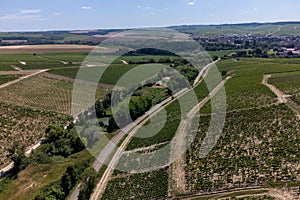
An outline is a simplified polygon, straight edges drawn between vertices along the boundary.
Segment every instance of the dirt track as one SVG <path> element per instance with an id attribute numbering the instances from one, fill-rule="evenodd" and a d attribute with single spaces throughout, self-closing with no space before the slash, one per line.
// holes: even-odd
<path id="1" fill-rule="evenodd" d="M 271 75 L 269 74 L 265 75 L 264 75 L 263 79 L 262 84 L 266 85 L 277 97 L 278 99 L 278 103 L 284 103 L 295 113 L 297 118 L 300 120 L 300 106 L 291 99 L 289 95 L 284 94 L 283 92 L 273 85 L 268 83 L 268 79 L 271 78 Z"/>
<path id="2" fill-rule="evenodd" d="M 287 99 L 285 99 L 289 96 L 287 95 L 286 95 L 276 87 L 275 86 L 268 83 L 268 79 L 272 77 L 271 76 L 269 73 L 268 75 L 264 75 L 263 79 L 262 84 L 266 85 L 277 97 L 279 102 L 282 103 L 286 103 L 287 101 Z"/>
<path id="3" fill-rule="evenodd" d="M 5 83 L 1 85 L 0 84 L 0 89 L 4 88 L 19 82 L 23 80 L 27 79 L 33 76 L 35 76 L 41 73 L 48 71 L 48 69 L 43 69 L 45 70 L 35 70 L 30 72 L 32 73 L 30 73 L 25 76 L 23 76 L 15 80 Z M 23 74 L 21 73 L 26 73 L 26 71 L 15 71 L 14 75 L 15 74 L 19 74 L 17 73 Z"/>

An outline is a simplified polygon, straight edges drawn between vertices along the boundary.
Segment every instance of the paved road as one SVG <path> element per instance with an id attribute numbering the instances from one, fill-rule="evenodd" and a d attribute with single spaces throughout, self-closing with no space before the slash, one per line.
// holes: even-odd
<path id="1" fill-rule="evenodd" d="M 113 157 L 102 177 L 94 190 L 94 192 L 91 196 L 90 200 L 98 200 L 104 191 L 109 178 L 113 171 L 115 166 L 117 163 L 121 154 L 133 136 L 139 128 L 138 126 L 133 126 L 134 128 L 128 135 L 116 152 Z M 150 109 L 147 113 L 140 118 L 137 124 L 142 125 L 146 123 L 150 117 L 154 115 L 164 108 L 166 106 L 175 101 L 179 98 L 184 95 L 188 92 L 194 89 L 203 79 L 200 79 L 201 77 L 206 76 L 209 69 L 214 64 L 220 60 L 216 61 L 211 63 L 207 65 L 200 71 L 198 76 L 197 77 L 197 81 L 195 80 L 193 85 L 194 87 L 190 89 L 186 88 L 173 95 L 174 97 L 175 98 L 170 97 L 159 104 L 158 104 Z"/>
<path id="2" fill-rule="evenodd" d="M 137 125 L 141 125 L 147 122 L 149 118 L 177 99 L 193 89 L 193 88 L 190 89 L 186 88 L 173 95 L 174 96 L 166 99 L 160 103 L 154 106 L 142 116 L 140 117 L 132 123 L 128 125 L 119 132 L 100 152 L 97 158 L 93 164 L 93 167 L 97 173 L 103 165 L 104 161 L 111 155 L 116 146 L 127 133 L 129 133 L 128 136 L 133 136 L 139 127 Z M 96 199 L 99 195 L 98 189 L 99 185 L 103 188 L 103 184 L 101 183 L 106 183 L 108 179 L 112 169 L 108 168 L 104 173 L 100 181 L 97 185 L 95 190 L 93 190 L 97 192 L 92 195 L 91 199 Z M 200 77 L 206 76 L 209 69 L 214 64 L 220 60 L 220 59 L 211 63 L 210 63 L 204 67 L 199 73 L 197 77 L 194 82 L 193 87 L 196 87 L 201 81 Z M 117 160 L 118 154 L 122 153 L 122 146 L 126 145 L 132 137 L 126 137 L 122 144 L 118 149 L 109 165 L 111 166 L 115 164 Z M 69 199 L 72 200 L 77 200 L 80 188 L 79 185 L 74 189 Z"/>

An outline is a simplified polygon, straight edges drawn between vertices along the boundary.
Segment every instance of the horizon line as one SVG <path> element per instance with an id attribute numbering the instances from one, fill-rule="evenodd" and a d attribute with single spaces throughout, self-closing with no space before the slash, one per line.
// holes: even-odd
<path id="1" fill-rule="evenodd" d="M 287 23 L 300 23 L 300 20 L 296 21 L 292 20 L 286 20 L 284 21 L 260 21 L 262 22 L 254 21 L 245 22 L 219 23 L 210 23 L 204 24 L 206 23 L 198 24 L 194 24 L 196 23 L 190 24 L 176 24 L 170 25 L 154 26 L 150 26 L 130 27 L 108 28 L 90 28 L 82 29 L 78 28 L 70 29 L 59 29 L 31 30 L 4 30 L 6 31 L 0 30 L 0 33 L 17 33 L 21 32 L 25 33 L 38 32 L 50 32 L 69 31 L 84 31 L 103 30 L 115 30 L 138 29 L 157 28 L 168 28 L 172 27 L 189 26 L 213 26 L 238 25 L 257 24 L 268 24 Z"/>

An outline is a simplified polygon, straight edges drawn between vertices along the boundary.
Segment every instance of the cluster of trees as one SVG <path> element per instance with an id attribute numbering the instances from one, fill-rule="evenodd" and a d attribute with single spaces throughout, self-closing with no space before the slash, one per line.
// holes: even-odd
<path id="1" fill-rule="evenodd" d="M 72 128 L 64 129 L 63 127 L 51 125 L 47 127 L 46 131 L 47 143 L 45 144 L 46 148 L 46 153 L 51 156 L 56 155 L 67 157 L 72 154 L 82 151 L 85 147 L 78 135 L 76 131 L 72 126 Z"/>
<path id="2" fill-rule="evenodd" d="M 260 48 L 257 48 L 253 50 L 248 50 L 236 51 L 234 55 L 233 53 L 233 57 L 255 57 L 268 58 L 269 56 L 268 51 L 264 50 Z"/>
<path id="3" fill-rule="evenodd" d="M 136 119 L 141 116 L 152 107 L 152 99 L 145 97 L 139 96 L 135 96 L 130 99 L 129 106 L 129 112 L 130 116 L 128 116 L 128 112 L 124 105 L 122 104 L 118 106 L 117 105 L 117 110 L 115 114 L 115 117 L 111 116 L 109 122 L 108 131 L 112 131 L 116 129 L 119 125 L 119 127 L 124 127 L 130 123 L 131 121 Z M 117 121 L 118 123 L 115 122 Z"/>
<path id="4" fill-rule="evenodd" d="M 73 126 L 69 126 L 67 130 L 59 126 L 50 125 L 46 130 L 47 139 L 45 143 L 38 151 L 35 151 L 28 157 L 25 156 L 25 146 L 18 142 L 14 143 L 14 144 L 8 151 L 8 157 L 13 161 L 14 165 L 13 169 L 9 173 L 13 175 L 16 175 L 30 164 L 35 163 L 47 163 L 51 162 L 50 157 L 55 155 L 65 157 L 67 157 L 72 154 L 82 151 L 85 147 L 83 143 L 82 143 Z"/>

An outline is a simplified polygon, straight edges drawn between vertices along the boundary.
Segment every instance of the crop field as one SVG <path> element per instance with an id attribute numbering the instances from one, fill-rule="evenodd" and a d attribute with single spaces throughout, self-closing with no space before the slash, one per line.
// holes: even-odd
<path id="1" fill-rule="evenodd" d="M 34 144 L 40 139 L 44 136 L 44 132 L 46 127 L 50 124 L 68 124 L 66 123 L 72 119 L 66 116 L 42 111 L 35 111 L 31 109 L 7 104 L 0 102 L 0 117 L 1 115 L 0 124 L 0 142 L 1 146 L 0 153 L 0 166 L 7 164 L 9 160 L 6 157 L 8 148 L 10 148 L 13 143 L 19 142 L 29 147 Z"/>
<path id="2" fill-rule="evenodd" d="M 264 105 L 268 105 L 276 102 L 275 96 L 267 87 L 262 84 L 263 75 L 265 74 L 286 72 L 291 71 L 300 70 L 300 59 L 293 59 L 282 61 L 279 59 L 242 59 L 238 62 L 231 60 L 225 60 L 218 63 L 217 65 L 220 71 L 232 71 L 236 75 L 231 79 L 226 84 L 227 110 L 231 111 L 234 110 L 260 106 Z"/>
<path id="3" fill-rule="evenodd" d="M 102 83 L 112 85 L 118 85 L 117 82 L 123 75 L 132 69 L 133 69 L 137 66 L 135 65 L 113 64 L 106 69 L 98 83 Z M 83 80 L 91 81 L 98 80 L 100 77 L 100 72 L 103 71 L 100 66 L 98 67 L 85 67 L 81 69 L 82 75 L 80 78 Z M 75 67 L 73 68 L 59 69 L 55 69 L 48 72 L 67 77 L 73 78 L 73 79 L 77 77 L 77 72 L 78 74 L 79 67 Z M 135 80 L 139 79 L 144 80 L 143 77 L 146 77 L 153 73 L 154 76 L 154 71 L 149 66 L 149 70 L 142 69 L 138 69 L 133 73 L 129 73 L 128 78 L 128 80 Z"/>
<path id="4" fill-rule="evenodd" d="M 46 77 L 42 75 L 38 75 L 9 86 L 0 90 L 1 94 L 0 101 L 12 104 L 36 109 L 41 110 L 51 111 L 68 115 L 71 115 L 71 108 L 72 96 L 73 84 L 69 82 Z M 101 98 L 105 93 L 105 89 L 99 88 L 96 95 L 97 98 Z"/>
<path id="5" fill-rule="evenodd" d="M 276 82 L 273 84 L 286 94 L 289 95 L 291 95 L 291 99 L 300 105 L 300 77 L 298 80 L 285 82 Z"/>
<path id="6" fill-rule="evenodd" d="M 89 53 L 87 52 L 65 52 L 61 53 L 44 53 L 38 54 L 44 58 L 46 58 L 50 59 L 63 61 L 68 62 L 81 62 L 85 60 L 86 56 L 88 56 Z"/>
<path id="7" fill-rule="evenodd" d="M 207 131 L 210 117 L 203 116 L 200 125 L 196 139 L 186 155 L 186 177 L 187 183 L 186 187 L 189 192 L 198 191 L 207 191 L 261 185 L 265 186 L 269 183 L 277 183 L 294 182 L 298 181 L 300 176 L 299 171 L 299 143 L 294 141 L 299 141 L 300 126 L 294 113 L 286 106 L 282 104 L 274 105 L 276 101 L 274 94 L 261 84 L 262 80 L 263 74 L 287 72 L 299 70 L 299 59 L 276 63 L 277 59 L 243 59 L 237 63 L 230 60 L 221 61 L 218 65 L 219 70 L 234 71 L 235 76 L 225 84 L 228 108 L 223 134 L 216 145 L 210 153 L 203 159 L 199 158 L 199 150 Z M 286 90 L 290 89 L 296 92 L 296 82 L 292 84 L 282 83 L 278 87 L 284 90 L 281 86 L 285 84 Z M 210 104 L 205 105 L 204 112 L 210 113 Z"/>
<path id="8" fill-rule="evenodd" d="M 10 67 L 10 70 L 14 70 L 9 66 L 12 65 L 16 66 L 24 70 L 29 69 L 40 69 L 57 68 L 70 66 L 74 66 L 74 64 L 70 63 L 62 63 L 65 61 L 55 60 L 48 57 L 41 57 L 40 55 L 26 54 L 0 54 L 0 57 L 1 65 L 4 69 L 8 70 L 8 67 Z"/>
<path id="9" fill-rule="evenodd" d="M 259 185 L 264 185 L 274 182 L 294 182 L 300 179 L 299 168 L 299 164 L 300 148 L 299 143 L 300 135 L 295 133 L 300 133 L 300 126 L 293 112 L 286 106 L 284 104 L 264 108 L 238 112 L 234 112 L 227 114 L 226 122 L 223 130 L 223 134 L 211 152 L 203 160 L 199 156 L 199 150 L 205 136 L 209 122 L 209 117 L 201 122 L 196 139 L 186 155 L 186 174 L 189 191 L 208 191 L 222 189 Z"/>
<path id="10" fill-rule="evenodd" d="M 163 198 L 167 196 L 168 184 L 168 174 L 167 169 L 163 169 L 147 173 L 119 176 L 113 177 L 109 182 L 106 190 L 101 199 L 154 199 Z"/>
<path id="11" fill-rule="evenodd" d="M 17 75 L 0 75 L 0 85 L 11 81 L 19 78 L 21 76 Z"/>
<path id="12" fill-rule="evenodd" d="M 300 80 L 300 73 L 298 72 L 295 72 L 291 73 L 283 73 L 287 75 L 278 76 L 278 74 L 276 74 L 277 76 L 272 75 L 272 77 L 269 81 L 269 83 L 273 84 L 274 83 L 282 83 L 296 81 Z"/>
<path id="13" fill-rule="evenodd" d="M 210 120 L 210 103 L 206 104 L 201 111 L 202 114 L 196 139 L 186 154 L 186 164 L 185 168 L 187 192 L 204 191 L 209 191 L 259 185 L 268 186 L 268 183 L 276 183 L 295 182 L 300 179 L 299 168 L 300 147 L 299 144 L 300 135 L 294 134 L 300 132 L 300 126 L 295 115 L 288 107 L 283 104 L 276 105 L 277 100 L 275 95 L 268 88 L 262 84 L 263 74 L 278 73 L 299 70 L 300 59 L 293 59 L 277 63 L 275 59 L 242 59 L 238 62 L 231 60 L 220 61 L 217 65 L 220 71 L 232 72 L 235 76 L 227 82 L 225 86 L 227 95 L 227 105 L 228 111 L 223 134 L 216 145 L 206 158 L 199 159 L 199 150 L 207 131 Z M 134 137 L 127 146 L 127 151 L 157 145 L 157 149 L 173 138 L 176 130 L 180 121 L 180 113 L 178 101 L 166 106 L 167 118 L 163 129 L 153 136 L 149 138 Z M 196 88 L 196 93 L 200 102 L 207 94 L 206 84 L 204 82 Z M 121 183 L 120 179 L 114 179 L 110 183 L 110 188 L 118 187 Z M 153 128 L 162 126 L 163 120 L 157 120 L 153 119 L 152 123 Z M 143 131 L 137 131 L 136 136 L 150 134 Z M 115 171 L 115 176 L 127 176 L 122 173 Z M 157 116 L 161 116 L 158 112 Z"/>
<path id="14" fill-rule="evenodd" d="M 4 62 L 0 61 L 0 71 L 13 71 L 14 69 L 10 66 L 18 63 L 14 62 Z"/>

